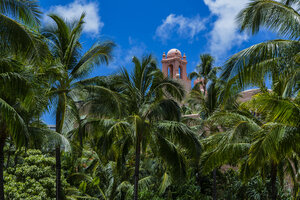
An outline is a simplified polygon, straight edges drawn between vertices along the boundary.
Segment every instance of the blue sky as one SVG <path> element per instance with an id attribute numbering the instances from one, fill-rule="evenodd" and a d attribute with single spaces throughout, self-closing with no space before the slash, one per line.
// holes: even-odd
<path id="1" fill-rule="evenodd" d="M 276 36 L 266 31 L 262 31 L 253 37 L 244 33 L 239 33 L 235 20 L 237 14 L 250 0 L 187 0 L 183 1 L 173 0 L 153 0 L 149 1 L 139 0 L 53 0 L 41 0 L 40 4 L 44 13 L 43 23 L 49 23 L 51 20 L 46 15 L 50 13 L 56 13 L 67 19 L 71 19 L 80 16 L 82 12 L 86 13 L 84 32 L 83 36 L 81 40 L 84 45 L 84 49 L 88 49 L 95 41 L 108 39 L 114 41 L 117 45 L 114 51 L 114 60 L 107 66 L 98 66 L 89 76 L 107 75 L 115 73 L 121 65 L 131 70 L 132 66 L 131 61 L 132 56 L 136 56 L 140 57 L 150 53 L 154 55 L 160 63 L 163 52 L 167 53 L 169 49 L 176 48 L 186 54 L 188 63 L 186 68 L 188 73 L 192 72 L 199 61 L 199 55 L 202 53 L 209 53 L 216 58 L 216 65 L 220 66 L 233 54 L 256 43 L 276 38 Z M 44 121 L 49 124 L 53 124 L 55 120 L 53 116 L 45 113 Z"/>

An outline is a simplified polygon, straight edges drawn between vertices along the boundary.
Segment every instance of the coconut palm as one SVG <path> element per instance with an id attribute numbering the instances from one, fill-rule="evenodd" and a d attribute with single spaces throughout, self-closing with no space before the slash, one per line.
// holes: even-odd
<path id="1" fill-rule="evenodd" d="M 297 171 L 297 162 L 293 162 L 294 152 L 299 149 L 299 136 L 297 136 L 298 129 L 294 127 L 285 125 L 278 123 L 263 123 L 252 116 L 250 114 L 246 115 L 240 113 L 226 112 L 218 112 L 210 119 L 226 129 L 226 131 L 212 135 L 204 141 L 204 145 L 207 151 L 203 155 L 202 160 L 204 168 L 204 171 L 209 172 L 215 167 L 221 166 L 225 164 L 228 164 L 240 167 L 241 174 L 245 181 L 246 180 L 253 176 L 259 171 L 263 174 L 270 174 L 271 180 L 271 192 L 270 197 L 275 200 L 277 195 L 276 183 L 278 175 L 284 173 L 278 171 L 287 168 L 286 172 L 289 172 L 294 182 L 294 194 L 296 198 L 298 188 L 297 175 L 293 170 Z M 292 165 L 294 169 L 289 171 Z M 281 168 L 278 166 L 286 166 Z M 293 142 L 291 138 L 295 139 Z"/>
<path id="2" fill-rule="evenodd" d="M 233 110 L 237 108 L 237 104 L 236 100 L 238 96 L 237 91 L 233 89 L 228 93 L 225 94 L 225 88 L 226 84 L 222 81 L 215 77 L 211 80 L 211 84 L 208 87 L 207 91 L 204 94 L 201 90 L 197 85 L 193 88 L 188 99 L 188 103 L 192 109 L 198 111 L 199 116 L 201 119 L 201 127 L 197 126 L 200 131 L 202 136 L 206 137 L 215 132 L 219 132 L 220 131 L 218 126 L 212 124 L 208 120 L 214 113 L 220 110 Z M 216 185 L 216 168 L 213 172 L 213 180 L 214 178 L 213 187 L 213 199 L 216 199 L 217 192 Z M 226 94 L 226 101 L 224 100 Z"/>
<path id="3" fill-rule="evenodd" d="M 254 45 L 232 56 L 226 63 L 222 76 L 223 79 L 228 80 L 229 86 L 236 85 L 242 88 L 250 84 L 253 84 L 265 88 L 264 78 L 268 73 L 272 80 L 272 93 L 267 92 L 261 95 L 257 95 L 251 103 L 251 109 L 256 112 L 262 113 L 266 124 L 263 125 L 263 131 L 258 134 L 250 150 L 252 157 L 250 162 L 252 166 L 255 165 L 254 169 L 261 168 L 267 161 L 272 170 L 272 199 L 276 199 L 277 195 L 276 189 L 274 186 L 279 163 L 282 158 L 291 156 L 291 152 L 299 152 L 298 147 L 293 144 L 299 141 L 298 134 L 295 134 L 299 128 L 298 123 L 299 113 L 297 107 L 297 101 L 290 100 L 297 96 L 299 85 L 299 53 L 300 47 L 299 38 L 299 21 L 300 17 L 299 12 L 299 1 L 278 1 L 256 0 L 248 4 L 248 6 L 239 13 L 238 20 L 240 23 L 241 31 L 248 31 L 252 34 L 257 33 L 262 26 L 288 39 L 283 39 L 273 40 Z M 261 155 L 267 150 L 268 149 L 267 157 L 260 161 L 257 159 L 262 159 Z M 280 148 L 283 152 L 279 152 L 276 158 L 275 153 Z M 287 145 L 286 140 L 290 141 L 292 145 Z M 285 163 L 290 163 L 291 158 Z M 275 147 L 267 146 L 271 144 Z M 284 140 L 281 136 L 286 137 Z"/>
<path id="4" fill-rule="evenodd" d="M 30 65 L 34 65 L 34 63 L 28 63 L 30 59 L 38 60 L 41 61 L 41 57 L 47 53 L 47 48 L 40 39 L 38 33 L 35 32 L 39 25 L 39 18 L 41 13 L 36 1 L 0 0 L 0 43 L 1 59 L 0 63 L 1 69 L 1 121 L 1 143 L 0 147 L 1 151 L 0 174 L 0 199 L 4 199 L 3 176 L 3 148 L 8 135 L 12 138 L 15 143 L 17 148 L 25 144 L 26 137 L 28 134 L 26 124 L 18 111 L 17 111 L 16 106 L 21 104 L 24 109 L 24 100 L 33 94 L 29 86 L 33 82 L 29 81 L 28 72 L 23 62 L 24 60 Z M 10 95 L 8 91 L 14 91 L 14 94 Z M 22 59 L 21 56 L 25 56 Z"/>
<path id="5" fill-rule="evenodd" d="M 7 138 L 10 137 L 18 148 L 25 144 L 26 137 L 28 133 L 26 125 L 23 119 L 17 111 L 16 106 L 24 106 L 25 100 L 31 93 L 30 87 L 30 82 L 26 73 L 23 65 L 6 54 L 2 56 L 1 55 L 0 64 L 1 69 L 0 74 L 0 79 L 1 83 L 0 92 L 0 121 L 1 125 L 0 127 L 1 131 L 0 136 L 1 137 L 0 144 L 0 199 L 4 200 L 3 171 L 4 158 L 4 154 L 3 149 Z M 6 92 L 8 91 L 14 91 L 14 93 Z"/>
<path id="6" fill-rule="evenodd" d="M 207 151 L 203 155 L 202 159 L 204 167 L 204 171 L 209 171 L 216 167 L 226 164 L 236 165 L 241 167 L 241 173 L 244 178 L 248 179 L 256 174 L 258 170 L 265 171 L 270 171 L 272 193 L 270 195 L 272 199 L 277 199 L 277 193 L 276 182 L 278 175 L 283 174 L 282 170 L 284 167 L 291 176 L 294 183 L 294 196 L 296 199 L 298 191 L 297 170 L 298 163 L 297 152 L 299 152 L 299 145 L 300 141 L 299 132 L 299 113 L 298 96 L 294 99 L 284 96 L 287 90 L 281 87 L 284 85 L 288 88 L 289 84 L 285 84 L 287 79 L 283 77 L 282 81 L 275 79 L 272 92 L 267 91 L 254 96 L 251 101 L 242 104 L 242 108 L 247 110 L 248 114 L 244 112 L 216 112 L 209 120 L 210 123 L 220 126 L 224 131 L 211 136 L 204 141 L 204 145 Z M 248 111 L 258 113 L 260 118 L 257 118 Z"/>
<path id="7" fill-rule="evenodd" d="M 196 85 L 191 91 L 189 96 L 187 102 L 192 109 L 198 112 L 200 119 L 204 120 L 202 130 L 204 134 L 203 136 L 209 136 L 210 131 L 214 132 L 214 126 L 210 126 L 210 124 L 205 122 L 214 112 L 221 110 L 235 110 L 238 106 L 237 99 L 239 95 L 238 92 L 239 90 L 235 88 L 228 92 L 226 90 L 226 84 L 222 80 L 216 79 L 211 81 L 211 83 L 208 87 L 206 94 L 202 93 L 200 88 Z"/>
<path id="8" fill-rule="evenodd" d="M 10 55 L 10 52 L 2 52 L 6 55 L 1 57 L 0 63 L 1 69 L 1 87 L 0 91 L 1 107 L 1 121 L 0 119 L 1 127 L 1 158 L 3 155 L 3 148 L 7 139 L 10 138 L 17 150 L 22 146 L 38 148 L 43 148 L 44 150 L 48 150 L 52 148 L 54 144 L 63 144 L 63 147 L 68 147 L 68 142 L 61 136 L 55 132 L 48 129 L 39 119 L 42 114 L 45 110 L 48 104 L 48 100 L 45 94 L 49 91 L 48 82 L 48 75 L 43 74 L 52 72 L 44 66 L 37 67 L 31 59 L 15 56 L 17 55 Z M 3 181 L 1 187 L 3 190 Z M 12 93 L 8 92 L 10 91 L 15 91 Z"/>
<path id="9" fill-rule="evenodd" d="M 300 139 L 299 134 L 300 126 L 299 116 L 300 118 L 299 107 L 299 95 L 295 98 L 291 98 L 280 96 L 275 91 L 262 93 L 257 95 L 249 102 L 244 106 L 247 108 L 255 111 L 263 115 L 265 121 L 270 122 L 264 125 L 264 128 L 272 132 L 268 134 L 264 132 L 257 136 L 257 141 L 253 143 L 252 148 L 249 152 L 253 152 L 250 156 L 249 160 L 253 165 L 262 166 L 264 162 L 258 160 L 263 158 L 261 156 L 271 157 L 276 161 L 273 161 L 272 167 L 275 175 L 273 179 L 276 180 L 276 172 L 279 168 L 281 160 L 284 160 L 285 165 L 288 165 L 287 170 L 290 174 L 294 183 L 293 195 L 296 199 L 299 191 L 299 182 L 296 177 L 299 176 L 297 167 L 299 160 L 299 155 L 297 155 L 300 151 Z M 276 199 L 276 190 L 273 193 L 273 199 Z M 268 153 L 265 152 L 267 148 Z"/>
<path id="10" fill-rule="evenodd" d="M 79 19 L 69 23 L 65 21 L 60 17 L 54 14 L 48 15 L 54 22 L 54 24 L 49 25 L 42 29 L 42 34 L 47 38 L 47 42 L 51 51 L 56 68 L 61 72 L 54 78 L 54 84 L 52 85 L 51 98 L 56 101 L 56 132 L 63 133 L 65 126 L 69 123 L 66 123 L 66 116 L 71 117 L 73 112 L 76 107 L 76 102 L 81 99 L 77 95 L 79 91 L 76 87 L 76 81 L 82 79 L 88 75 L 94 67 L 100 64 L 108 63 L 111 58 L 111 52 L 114 45 L 112 42 L 108 41 L 95 43 L 88 51 L 83 54 L 81 52 L 82 47 L 79 40 L 81 38 L 85 15 L 83 13 Z M 56 199 L 62 199 L 61 190 L 61 183 L 60 176 L 61 172 L 60 155 L 60 147 L 56 146 L 56 153 L 57 191 Z"/>
<path id="11" fill-rule="evenodd" d="M 299 2 L 294 0 L 271 1 L 267 0 L 254 0 L 247 5 L 240 13 L 237 18 L 242 32 L 246 31 L 252 34 L 256 34 L 262 27 L 288 39 L 280 39 L 272 40 L 257 44 L 241 51 L 231 57 L 226 63 L 223 71 L 222 78 L 229 81 L 229 85 L 236 84 L 242 87 L 250 84 L 254 84 L 260 86 L 264 85 L 263 81 L 266 74 L 272 71 L 272 69 L 285 62 L 289 61 L 290 65 L 280 69 L 288 67 L 297 67 L 298 71 L 299 71 L 300 30 L 300 25 Z M 290 79 L 291 82 L 295 82 L 295 80 Z M 299 80 L 299 74 L 297 80 Z"/>
<path id="12" fill-rule="evenodd" d="M 293 177 L 294 187 L 294 197 L 296 198 L 298 191 L 298 182 L 295 178 L 298 172 L 294 170 L 299 164 L 293 164 L 292 160 L 298 163 L 296 154 L 299 150 L 300 137 L 299 136 L 300 114 L 299 109 L 299 94 L 295 82 L 293 81 L 299 79 L 299 68 L 291 66 L 283 70 L 282 70 L 280 74 L 276 71 L 277 67 L 272 70 L 273 83 L 272 84 L 272 91 L 266 91 L 263 93 L 255 95 L 249 102 L 244 105 L 246 109 L 254 111 L 262 115 L 265 122 L 269 122 L 264 125 L 267 130 L 274 132 L 273 138 L 275 136 L 277 140 L 272 139 L 272 134 L 263 134 L 257 137 L 258 141 L 253 146 L 253 150 L 258 158 L 254 158 L 259 160 L 265 149 L 269 148 L 269 144 L 276 148 L 272 149 L 268 149 L 268 153 L 271 154 L 271 152 L 276 153 L 276 160 L 274 155 L 271 155 L 274 160 L 271 166 L 274 174 L 273 179 L 276 180 L 276 172 L 279 168 L 279 161 L 288 158 L 285 163 L 295 167 L 289 167 L 291 176 Z M 257 162 L 257 165 L 261 165 L 262 161 L 254 161 L 254 159 L 248 162 L 254 163 Z M 274 191 L 272 196 L 274 200 L 276 197 L 276 191 Z M 272 140 L 272 142 L 267 142 Z M 280 151 L 276 152 L 276 150 Z"/>
<path id="13" fill-rule="evenodd" d="M 30 102 L 26 104 L 26 108 L 19 106 L 16 109 L 24 121 L 27 127 L 29 133 L 25 144 L 27 148 L 33 148 L 42 150 L 44 152 L 49 152 L 55 150 L 56 145 L 61 145 L 65 151 L 70 151 L 70 145 L 68 139 L 62 135 L 54 131 L 49 129 L 47 125 L 42 121 L 40 119 L 44 112 L 46 112 L 49 101 L 47 94 L 50 90 L 48 76 L 51 72 L 52 69 L 46 69 L 45 68 L 38 71 L 36 70 L 34 75 L 31 75 L 31 79 L 30 81 L 33 95 L 30 96 Z M 27 70 L 34 71 L 35 67 L 27 66 Z M 46 73 L 47 75 L 43 74 Z"/>
<path id="14" fill-rule="evenodd" d="M 207 92 L 202 93 L 202 92 L 199 87 L 196 86 L 191 92 L 188 101 L 192 108 L 194 108 L 200 112 L 199 114 L 204 121 L 218 108 L 219 104 L 217 103 L 218 101 L 218 90 L 216 86 L 216 83 L 214 81 L 209 87 Z M 215 200 L 216 198 L 216 168 L 213 172 L 213 180 L 214 178 L 213 185 L 213 199 Z M 205 128 L 204 127 L 202 122 L 202 135 L 204 136 L 208 134 L 210 134 L 206 132 L 211 132 L 207 129 L 212 129 L 214 128 L 210 126 Z"/>
<path id="15" fill-rule="evenodd" d="M 37 61 L 41 61 L 48 55 L 48 51 L 47 46 L 43 42 L 40 35 L 39 36 L 38 30 L 40 23 L 41 12 L 38 5 L 37 1 L 31 0 L 1 0 L 0 3 L 0 50 L 10 51 L 22 56 L 33 59 Z"/>
<path id="16" fill-rule="evenodd" d="M 198 65 L 197 66 L 195 71 L 189 74 L 189 79 L 191 79 L 191 80 L 195 78 L 200 80 L 201 79 L 203 78 L 203 81 L 199 83 L 202 84 L 203 90 L 204 88 L 204 93 L 206 93 L 206 87 L 209 80 L 212 80 L 216 78 L 216 74 L 219 69 L 218 67 L 213 67 L 214 62 L 214 58 L 209 54 L 202 54 L 201 53 L 200 58 L 201 63 Z"/>
<path id="17" fill-rule="evenodd" d="M 157 68 L 156 61 L 150 56 L 145 56 L 141 61 L 137 58 L 133 57 L 134 68 L 131 74 L 125 69 L 113 78 L 115 82 L 109 89 L 113 91 L 110 95 L 112 101 L 116 103 L 115 108 L 123 108 L 114 116 L 105 114 L 110 110 L 110 104 L 107 104 L 108 108 L 102 108 L 106 105 L 99 106 L 101 104 L 101 97 L 103 97 L 103 88 L 100 90 L 101 85 L 91 86 L 96 91 L 102 91 L 102 93 L 92 93 L 95 98 L 100 100 L 95 102 L 98 106 L 90 110 L 90 115 L 94 117 L 99 116 L 93 123 L 94 131 L 91 132 L 101 135 L 101 146 L 106 147 L 113 145 L 117 146 L 120 150 L 120 164 L 125 162 L 124 156 L 132 149 L 134 154 L 134 199 L 138 199 L 138 188 L 140 177 L 140 166 L 141 154 L 151 150 L 154 154 L 162 158 L 165 162 L 169 163 L 168 169 L 179 177 L 184 176 L 185 172 L 183 153 L 178 149 L 183 149 L 195 159 L 199 156 L 200 150 L 200 145 L 195 135 L 187 126 L 180 122 L 180 109 L 175 99 L 182 100 L 184 93 L 183 88 L 179 82 L 164 77 L 161 71 Z M 105 97 L 102 101 L 105 101 Z"/>

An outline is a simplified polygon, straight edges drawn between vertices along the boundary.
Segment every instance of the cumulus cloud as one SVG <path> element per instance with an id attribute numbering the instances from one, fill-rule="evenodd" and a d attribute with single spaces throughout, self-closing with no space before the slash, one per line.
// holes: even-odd
<path id="1" fill-rule="evenodd" d="M 163 20 L 163 22 L 156 30 L 155 36 L 159 38 L 163 41 L 170 39 L 173 34 L 176 33 L 179 37 L 188 39 L 192 39 L 203 30 L 205 29 L 205 20 L 201 19 L 199 15 L 190 18 L 182 16 L 182 15 L 177 16 L 174 14 L 170 14 L 167 18 Z"/>
<path id="2" fill-rule="evenodd" d="M 210 53 L 218 58 L 222 57 L 227 56 L 227 52 L 233 48 L 231 47 L 237 46 L 248 39 L 247 34 L 242 34 L 238 32 L 238 28 L 236 22 L 236 17 L 239 12 L 245 7 L 249 0 L 240 0 L 236 1 L 228 0 L 204 0 L 204 2 L 209 8 L 212 14 L 218 18 L 213 23 L 213 28 L 209 35 L 209 43 Z"/>
<path id="3" fill-rule="evenodd" d="M 55 13 L 68 20 L 78 19 L 84 11 L 85 15 L 86 14 L 85 18 L 85 22 L 83 32 L 84 32 L 96 35 L 99 34 L 104 24 L 101 20 L 101 18 L 99 15 L 99 6 L 97 2 L 90 1 L 88 2 L 85 0 L 77 0 L 65 5 L 59 5 L 51 6 L 48 13 Z"/>

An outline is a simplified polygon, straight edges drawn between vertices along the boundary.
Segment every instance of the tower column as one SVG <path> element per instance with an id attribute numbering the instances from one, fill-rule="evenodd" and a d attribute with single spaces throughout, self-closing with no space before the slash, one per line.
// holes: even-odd
<path id="1" fill-rule="evenodd" d="M 167 57 L 164 52 L 163 54 L 162 63 L 162 71 L 165 77 L 169 76 L 168 75 L 168 69 L 170 68 L 170 78 L 178 80 L 184 87 L 187 90 L 185 91 L 189 91 L 191 88 L 191 81 L 188 79 L 186 69 L 187 63 L 185 54 L 182 58 L 181 52 L 179 50 L 175 49 L 171 49 L 167 54 Z M 180 71 L 179 73 L 179 69 L 180 67 Z"/>
<path id="2" fill-rule="evenodd" d="M 168 65 L 166 60 L 166 56 L 164 52 L 163 54 L 163 58 L 161 62 L 162 62 L 162 71 L 165 77 L 169 76 L 168 75 Z"/>
<path id="3" fill-rule="evenodd" d="M 179 73 L 179 69 L 180 63 L 176 60 L 174 63 L 174 70 L 175 74 L 174 72 L 173 77 L 175 79 L 179 79 L 180 77 Z"/>
<path id="4" fill-rule="evenodd" d="M 162 71 L 165 77 L 169 76 L 168 75 L 168 68 L 167 63 L 163 62 L 162 63 Z"/>

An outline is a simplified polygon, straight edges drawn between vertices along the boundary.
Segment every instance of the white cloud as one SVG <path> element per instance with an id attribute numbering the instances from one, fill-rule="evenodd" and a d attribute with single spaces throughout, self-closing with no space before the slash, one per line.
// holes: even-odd
<path id="1" fill-rule="evenodd" d="M 213 28 L 209 35 L 209 46 L 211 54 L 218 58 L 227 56 L 227 52 L 233 48 L 231 47 L 237 46 L 248 39 L 248 37 L 246 34 L 242 34 L 238 32 L 238 28 L 236 22 L 236 17 L 239 12 L 245 7 L 249 0 L 234 0 L 236 1 L 230 0 L 204 0 L 204 3 L 208 6 L 210 11 L 211 11 L 212 15 L 216 16 L 217 18 L 213 25 Z"/>
<path id="2" fill-rule="evenodd" d="M 83 30 L 84 32 L 96 35 L 100 32 L 104 24 L 101 20 L 101 18 L 99 15 L 99 6 L 97 2 L 93 2 L 91 1 L 87 2 L 86 0 L 74 0 L 74 1 L 68 4 L 64 5 L 59 5 L 51 6 L 48 13 L 55 13 L 68 20 L 78 19 L 83 12 L 86 14 L 85 19 L 84 29 Z"/>
<path id="3" fill-rule="evenodd" d="M 205 29 L 205 20 L 200 19 L 199 15 L 196 16 L 191 18 L 185 17 L 181 15 L 177 16 L 174 14 L 170 14 L 156 30 L 156 32 L 155 36 L 159 38 L 163 41 L 165 41 L 171 38 L 172 34 L 177 33 L 177 35 L 181 37 L 182 38 L 192 39 L 203 30 Z"/>

